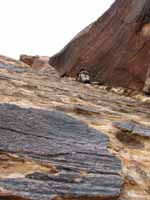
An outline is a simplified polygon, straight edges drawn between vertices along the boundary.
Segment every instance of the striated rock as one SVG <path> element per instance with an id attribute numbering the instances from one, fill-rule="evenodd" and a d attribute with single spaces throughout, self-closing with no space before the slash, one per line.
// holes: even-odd
<path id="1" fill-rule="evenodd" d="M 25 62 L 18 61 L 14 59 L 4 56 L 0 55 L 0 69 L 7 69 L 8 71 L 21 72 L 25 72 L 29 67 L 30 66 L 24 63 Z"/>
<path id="2" fill-rule="evenodd" d="M 150 138 L 150 126 L 146 126 L 135 122 L 130 121 L 128 122 L 114 122 L 113 125 L 118 128 L 122 130 L 124 132 L 128 132 L 132 135 L 136 135 L 144 137 L 146 137 Z"/>
<path id="3" fill-rule="evenodd" d="M 35 135 L 28 135 L 14 132 L 11 130 L 1 130 L 4 139 L 0 141 L 1 146 L 0 153 L 0 176 L 2 188 L 10 189 L 10 194 L 6 191 L 1 191 L 5 197 L 0 197 L 1 199 L 10 200 L 26 200 L 26 197 L 19 198 L 21 194 L 26 196 L 30 195 L 21 189 L 17 190 L 16 187 L 26 186 L 26 189 L 34 194 L 38 192 L 49 180 L 53 181 L 54 176 L 56 181 L 61 177 L 64 181 L 73 180 L 71 172 L 64 170 L 68 176 L 59 173 L 58 165 L 60 166 L 63 160 L 58 161 L 58 157 L 51 157 L 45 155 L 50 146 L 45 145 L 50 142 L 49 139 L 43 139 L 44 135 L 51 131 L 36 131 L 48 126 L 48 130 L 58 124 L 48 122 L 49 118 L 43 118 L 44 113 L 48 113 L 53 117 L 52 113 L 58 113 L 55 110 L 64 112 L 65 119 L 72 119 L 82 125 L 83 129 L 86 128 L 84 139 L 88 140 L 84 147 L 86 149 L 91 147 L 91 145 L 96 145 L 93 141 L 93 136 L 89 138 L 88 130 L 97 130 L 100 138 L 102 133 L 106 134 L 102 136 L 109 140 L 107 154 L 109 148 L 109 154 L 116 159 L 115 156 L 122 162 L 122 172 L 121 174 L 124 178 L 124 183 L 121 189 L 121 194 L 118 200 L 149 200 L 150 195 L 149 191 L 150 185 L 150 181 L 149 176 L 150 172 L 149 168 L 150 164 L 150 138 L 142 136 L 135 135 L 114 126 L 112 122 L 135 122 L 145 127 L 149 127 L 150 103 L 143 103 L 145 98 L 149 99 L 149 97 L 139 93 L 140 97 L 134 96 L 125 96 L 119 92 L 115 92 L 107 87 L 100 86 L 96 87 L 88 84 L 82 84 L 71 79 L 60 79 L 55 69 L 47 65 L 41 70 L 35 70 L 30 67 L 22 67 L 22 71 L 10 69 L 5 65 L 0 70 L 0 100 L 1 104 L 15 104 L 20 107 L 1 105 L 1 108 L 10 108 L 18 110 L 20 123 L 17 123 L 18 131 L 26 129 L 27 134 L 31 128 Z M 9 120 L 4 124 L 10 128 L 16 125 L 15 114 L 13 121 Z M 7 118 L 11 119 L 12 113 L 6 111 L 6 116 L 3 111 L 3 120 Z M 82 178 L 89 176 L 86 171 L 81 171 Z M 34 182 L 34 184 L 42 183 L 36 187 L 27 187 Z M 80 158 L 82 163 L 89 162 L 89 158 L 85 159 Z M 79 184 L 83 183 L 80 178 L 74 180 Z M 44 194 L 47 195 L 49 191 L 46 186 Z M 65 123 L 68 128 L 74 125 Z M 34 119 L 40 118 L 40 122 L 38 123 Z M 77 131 L 77 126 L 74 126 L 75 134 Z M 67 131 L 68 135 L 74 133 L 71 131 Z M 20 126 L 23 122 L 27 126 Z M 8 143 L 8 138 L 13 141 Z M 42 146 L 45 151 L 40 151 Z M 6 137 L 9 131 L 10 137 Z M 37 133 L 41 137 L 35 137 Z M 16 152 L 10 152 L 10 150 L 16 150 Z M 59 164 L 55 166 L 56 160 Z M 12 192 L 18 190 L 17 194 Z M 40 140 L 45 140 L 41 144 Z M 24 111 L 28 114 L 23 115 Z M 34 128 L 31 127 L 34 122 Z M 33 115 L 34 112 L 34 117 L 28 117 Z M 21 135 L 22 141 L 19 140 Z M 99 156 L 98 160 L 103 157 Z M 55 133 L 59 133 L 60 129 Z M 30 141 L 27 146 L 27 141 Z M 108 158 L 107 162 L 111 161 Z M 32 153 L 29 152 L 31 148 Z M 35 154 L 41 156 L 34 156 Z M 68 166 L 69 163 L 64 164 Z M 60 145 L 60 151 L 62 150 Z"/>
<path id="4" fill-rule="evenodd" d="M 39 200 L 46 200 L 55 199 L 59 197 L 63 198 L 68 197 L 76 199 L 80 198 L 83 199 L 97 199 L 95 198 L 104 199 L 116 199 L 120 196 L 122 183 L 122 180 L 120 175 L 121 171 L 121 162 L 107 150 L 108 139 L 104 134 L 93 129 L 75 119 L 60 112 L 55 112 L 33 109 L 25 109 L 12 105 L 0 105 L 0 150 L 6 152 L 12 153 L 17 155 L 21 158 L 29 158 L 33 160 L 48 163 L 54 165 L 56 169 L 54 174 L 46 173 L 35 173 L 27 175 L 22 178 L 8 178 L 0 179 L 0 197 L 6 197 L 9 195 L 23 198 Z"/>
<path id="5" fill-rule="evenodd" d="M 89 72 L 92 81 L 115 87 L 121 86 L 127 88 L 142 91 L 144 87 L 147 72 L 150 61 L 150 54 L 149 50 L 150 42 L 150 15 L 149 17 L 150 4 L 150 0 L 116 0 L 109 10 L 101 17 L 96 21 L 88 26 L 75 37 L 71 41 L 62 51 L 50 58 L 50 64 L 58 70 L 60 76 L 69 76 L 76 77 L 81 70 L 85 70 Z"/>

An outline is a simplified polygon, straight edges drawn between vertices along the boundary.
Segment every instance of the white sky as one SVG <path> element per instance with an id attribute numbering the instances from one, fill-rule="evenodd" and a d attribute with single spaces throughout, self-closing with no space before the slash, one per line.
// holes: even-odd
<path id="1" fill-rule="evenodd" d="M 0 0 L 0 54 L 11 57 L 18 58 L 20 54 L 39 55 L 45 55 L 50 56 L 54 54 L 60 50 L 80 31 L 89 24 L 94 21 L 110 7 L 114 0 Z"/>

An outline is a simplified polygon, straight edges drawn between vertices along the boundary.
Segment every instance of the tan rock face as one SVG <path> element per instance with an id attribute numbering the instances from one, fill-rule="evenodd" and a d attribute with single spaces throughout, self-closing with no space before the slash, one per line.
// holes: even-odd
<path id="1" fill-rule="evenodd" d="M 149 66 L 146 78 L 145 85 L 143 90 L 146 94 L 150 95 L 150 66 Z"/>
<path id="2" fill-rule="evenodd" d="M 115 93 L 116 90 L 108 91 L 99 86 L 82 84 L 70 79 L 60 79 L 55 70 L 49 66 L 45 66 L 42 71 L 33 69 L 24 64 L 21 66 L 23 70 L 15 70 L 20 68 L 20 64 L 18 67 L 18 61 L 12 61 L 14 67 L 7 67 L 8 57 L 5 61 L 3 57 L 1 62 L 5 63 L 5 66 L 0 67 L 0 103 L 12 103 L 24 108 L 39 108 L 45 110 L 55 110 L 62 111 L 71 116 L 81 121 L 98 130 L 103 132 L 109 136 L 110 142 L 108 147 L 110 152 L 114 153 L 122 162 L 122 174 L 124 178 L 124 184 L 120 198 L 120 200 L 149 200 L 150 196 L 150 138 L 141 135 L 133 134 L 131 130 L 127 129 L 127 130 L 114 126 L 114 123 L 126 122 L 128 121 L 133 122 L 145 127 L 150 127 L 150 104 L 141 102 L 145 97 L 141 95 L 138 99 L 120 94 Z M 17 155 L 9 155 L 5 152 L 0 151 L 0 168 L 3 173 L 0 172 L 0 176 L 4 178 L 16 176 L 20 177 L 29 172 L 47 172 L 48 168 L 41 163 L 37 163 L 32 160 L 25 159 L 21 160 L 15 157 Z"/>

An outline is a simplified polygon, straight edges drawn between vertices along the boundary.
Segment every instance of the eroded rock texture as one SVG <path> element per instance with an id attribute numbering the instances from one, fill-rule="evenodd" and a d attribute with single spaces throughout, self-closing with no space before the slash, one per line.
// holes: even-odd
<path id="1" fill-rule="evenodd" d="M 24 55 L 20 55 L 20 61 L 25 63 L 30 66 L 32 66 L 33 65 L 35 60 L 39 58 L 39 56 L 32 56 L 26 55 L 22 54 Z"/>
<path id="2" fill-rule="evenodd" d="M 20 57 L 20 61 L 23 62 L 31 67 L 36 70 L 44 70 L 44 69 L 49 67 L 49 57 L 45 56 L 33 56 L 25 55 L 21 55 Z"/>
<path id="3" fill-rule="evenodd" d="M 29 67 L 30 66 L 25 63 L 21 61 L 18 61 L 14 59 L 1 55 L 0 56 L 0 68 L 3 69 L 7 69 L 9 71 L 19 72 L 17 73 L 26 71 L 27 67 L 28 69 Z"/>
<path id="4" fill-rule="evenodd" d="M 150 64 L 147 72 L 147 74 L 145 84 L 143 91 L 147 94 L 150 95 Z"/>
<path id="5" fill-rule="evenodd" d="M 50 64 L 56 68 L 61 76 L 71 76 L 76 77 L 81 70 L 87 70 L 90 74 L 92 80 L 100 82 L 102 84 L 114 86 L 121 86 L 138 90 L 142 91 L 144 86 L 148 67 L 150 62 L 150 13 L 150 0 L 116 0 L 110 9 L 101 17 L 95 22 L 90 25 L 82 31 L 60 52 L 54 56 L 50 60 Z"/>
<path id="6" fill-rule="evenodd" d="M 100 177 L 105 177 L 100 173 L 95 173 L 97 179 L 91 179 L 86 170 L 81 170 L 80 174 L 76 170 L 77 180 L 72 176 L 72 172 L 65 168 L 59 175 L 60 167 L 64 165 L 68 167 L 68 163 L 65 163 L 61 156 L 52 156 L 51 153 L 54 153 L 54 148 L 51 149 L 51 143 L 49 131 L 58 124 L 48 122 L 50 116 L 54 119 L 56 111 L 63 111 L 65 116 L 64 119 L 70 119 L 74 122 L 67 125 L 67 132 L 60 129 L 54 133 L 70 134 L 74 136 L 72 131 L 68 131 L 69 127 L 75 125 L 74 131 L 78 135 L 77 124 L 82 125 L 84 136 L 80 138 L 83 142 L 83 138 L 87 141 L 82 150 L 86 150 L 95 146 L 93 150 L 99 153 L 99 148 L 103 150 L 103 145 L 99 146 L 98 139 L 105 138 L 108 143 L 107 136 L 101 134 L 101 132 L 105 133 L 109 138 L 108 149 L 104 150 L 109 155 L 107 161 L 109 165 L 105 165 L 106 173 L 113 160 L 118 163 L 118 159 L 122 161 L 122 175 L 124 184 L 121 188 L 121 194 L 118 200 L 149 200 L 150 194 L 150 138 L 146 137 L 141 134 L 132 134 L 131 126 L 127 126 L 127 122 L 132 123 L 134 127 L 139 126 L 142 134 L 143 128 L 149 131 L 150 123 L 149 117 L 150 115 L 150 104 L 145 102 L 150 102 L 150 98 L 141 94 L 130 96 L 124 96 L 121 88 L 114 88 L 109 90 L 104 87 L 96 85 L 87 85 L 79 83 L 71 79 L 60 79 L 55 70 L 49 66 L 43 68 L 43 70 L 37 68 L 36 70 L 30 67 L 23 67 L 17 66 L 17 62 L 14 61 L 13 66 L 8 68 L 7 64 L 0 66 L 0 100 L 1 104 L 15 104 L 20 107 L 4 105 L 0 105 L 2 115 L 3 129 L 0 129 L 3 140 L 0 140 L 0 186 L 2 199 L 8 200 L 17 200 L 34 198 L 41 194 L 37 193 L 44 187 L 45 196 L 42 198 L 47 198 L 49 185 L 48 182 L 54 180 L 58 183 L 59 178 L 65 182 L 65 191 L 68 191 L 67 181 L 72 181 L 69 187 L 76 181 L 75 185 L 87 183 L 86 180 L 95 181 Z M 60 140 L 60 147 L 58 153 L 64 151 L 62 148 L 62 143 L 68 146 L 65 148 L 71 150 L 65 141 Z M 91 155 L 86 160 L 81 157 L 82 163 L 90 161 Z M 6 117 L 10 120 L 13 112 L 14 120 L 5 121 Z M 118 187 L 119 181 L 114 182 L 114 188 Z M 94 158 L 98 156 L 98 164 L 102 157 L 94 154 Z M 89 135 L 95 133 L 96 138 L 92 136 L 89 140 Z M 70 152 L 64 157 L 69 159 Z M 109 186 L 105 189 L 109 190 L 110 182 L 106 181 Z M 42 131 L 42 127 L 47 127 L 46 131 Z M 77 143 L 72 144 L 73 148 L 76 148 Z M 16 123 L 16 117 L 21 123 Z M 114 169 L 118 168 L 120 164 L 117 164 Z M 118 174 L 111 178 L 120 177 Z M 9 108 L 10 112 L 6 112 L 6 108 Z M 94 166 L 99 169 L 100 164 Z M 69 138 L 76 141 L 78 138 Z M 31 183 L 33 187 L 28 188 Z M 57 118 L 61 119 L 62 114 Z M 15 117 L 19 111 L 19 116 Z M 32 131 L 32 135 L 27 136 Z M 29 196 L 32 192 L 33 196 Z M 57 190 L 60 191 L 60 186 Z M 20 198 L 20 195 L 25 197 Z M 114 189 L 110 192 L 116 191 Z M 118 127 L 114 124 L 117 123 Z"/>
<path id="7" fill-rule="evenodd" d="M 50 171 L 46 173 L 39 172 L 31 174 L 25 174 L 25 176 L 21 178 L 8 178 L 0 179 L 0 196 L 14 195 L 15 196 L 25 197 L 31 199 L 39 200 L 43 199 L 48 200 L 58 197 L 71 197 L 76 199 L 81 198 L 88 198 L 92 199 L 96 198 L 105 199 L 115 199 L 120 195 L 122 182 L 120 174 L 121 170 L 121 162 L 117 159 L 107 150 L 108 138 L 101 133 L 74 119 L 58 111 L 54 112 L 34 109 L 25 109 L 10 105 L 0 105 L 0 150 L 17 155 L 22 158 L 29 158 L 37 162 L 42 162 L 50 165 L 51 164 L 55 167 L 54 174 L 50 174 Z"/>

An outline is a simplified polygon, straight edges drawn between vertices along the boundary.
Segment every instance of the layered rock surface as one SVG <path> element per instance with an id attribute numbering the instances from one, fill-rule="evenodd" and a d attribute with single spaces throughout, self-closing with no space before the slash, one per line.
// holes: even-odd
<path id="1" fill-rule="evenodd" d="M 147 98 L 140 95 L 140 99 L 119 94 L 105 90 L 102 86 L 81 84 L 71 79 L 60 79 L 56 71 L 48 65 L 44 66 L 43 70 L 36 68 L 32 68 L 24 64 L 18 66 L 18 61 L 13 61 L 13 65 L 10 66 L 8 62 L 0 66 L 0 98 L 1 104 L 14 104 L 20 107 L 4 105 L 0 105 L 1 113 L 1 126 L 0 133 L 2 138 L 0 146 L 0 192 L 1 198 L 14 200 L 15 199 L 32 199 L 37 198 L 38 191 L 44 186 L 45 199 L 49 193 L 48 184 L 52 181 L 55 173 L 55 181 L 59 179 L 60 175 L 57 170 L 62 166 L 60 158 L 52 156 L 50 160 L 46 153 L 48 152 L 47 145 L 50 140 L 41 138 L 48 132 L 41 129 L 50 125 L 48 119 L 45 115 L 55 117 L 51 113 L 63 112 L 64 118 L 73 120 L 68 127 L 73 126 L 76 133 L 81 124 L 85 141 L 84 150 L 91 148 L 91 143 L 94 148 L 94 157 L 99 152 L 96 142 L 102 137 L 110 140 L 105 150 L 114 160 L 114 166 L 118 174 L 112 177 L 119 177 L 118 182 L 108 180 L 106 190 L 109 195 L 105 196 L 108 199 L 118 198 L 120 192 L 119 200 L 149 200 L 150 194 L 150 139 L 149 134 L 150 120 L 150 104 L 142 102 L 141 99 Z M 74 180 L 80 185 L 94 180 L 92 176 L 88 177 L 86 169 L 80 171 L 80 175 L 76 172 L 77 177 Z M 65 183 L 72 178 L 71 171 L 69 173 L 64 170 L 61 177 Z M 118 160 L 122 161 L 122 171 L 120 177 L 118 165 Z M 96 133 L 95 137 L 91 136 L 89 139 L 91 128 Z M 70 130 L 73 141 L 79 142 L 78 137 L 73 139 L 73 132 Z M 30 188 L 29 182 L 33 185 L 32 191 L 28 190 Z M 122 176 L 124 180 L 123 187 L 120 181 Z M 68 184 L 64 186 L 66 191 L 68 192 Z M 114 191 L 113 197 L 108 191 L 110 187 L 110 192 Z M 50 151 L 55 150 L 54 146 L 49 145 L 48 148 L 54 147 Z M 56 124 L 54 123 L 47 129 L 49 130 Z M 58 150 L 62 151 L 62 142 Z M 60 114 L 56 120 L 59 124 Z M 16 116 L 14 112 L 18 112 L 21 114 Z M 85 162 L 90 160 L 89 154 Z M 103 158 L 99 155 L 95 160 Z M 118 190 L 111 189 L 111 187 L 118 188 Z M 102 175 L 98 172 L 97 178 Z M 63 134 L 67 133 L 61 128 Z M 81 178 L 80 176 L 84 177 L 85 183 Z M 40 137 L 34 137 L 36 133 Z M 106 164 L 104 168 L 109 170 Z M 38 119 L 42 118 L 37 125 Z M 17 123 L 17 118 L 21 123 Z M 45 141 L 40 142 L 40 138 Z M 53 192 L 55 197 L 57 192 Z M 90 200 L 94 197 L 89 196 Z M 61 192 L 57 194 L 63 193 L 61 187 Z M 60 121 L 61 126 L 64 124 Z M 73 123 L 77 123 L 74 127 Z M 106 159 L 110 165 L 110 161 Z M 104 176 L 107 171 L 105 169 Z M 17 186 L 19 183 L 19 191 Z M 25 192 L 23 188 L 27 188 Z M 104 195 L 100 197 L 104 199 Z M 27 134 L 32 133 L 32 136 Z M 119 91 L 115 89 L 112 91 Z M 98 192 L 100 186 L 98 185 Z M 101 166 L 101 164 L 95 167 Z M 71 187 L 73 182 L 69 186 Z"/>
<path id="2" fill-rule="evenodd" d="M 1 136 L 0 147 L 1 151 L 5 151 L 9 153 L 17 155 L 21 159 L 28 159 L 43 165 L 47 171 L 41 171 L 20 173 L 14 178 L 10 174 L 0 180 L 0 187 L 4 189 L 0 189 L 0 196 L 6 197 L 9 193 L 15 198 L 16 196 L 36 200 L 47 200 L 59 198 L 66 198 L 83 199 L 87 198 L 94 199 L 117 199 L 121 192 L 122 180 L 120 175 L 121 171 L 121 162 L 107 150 L 108 140 L 107 136 L 91 128 L 77 120 L 64 114 L 64 113 L 56 111 L 46 111 L 38 109 L 25 109 L 11 105 L 0 105 L 0 138 Z"/>

